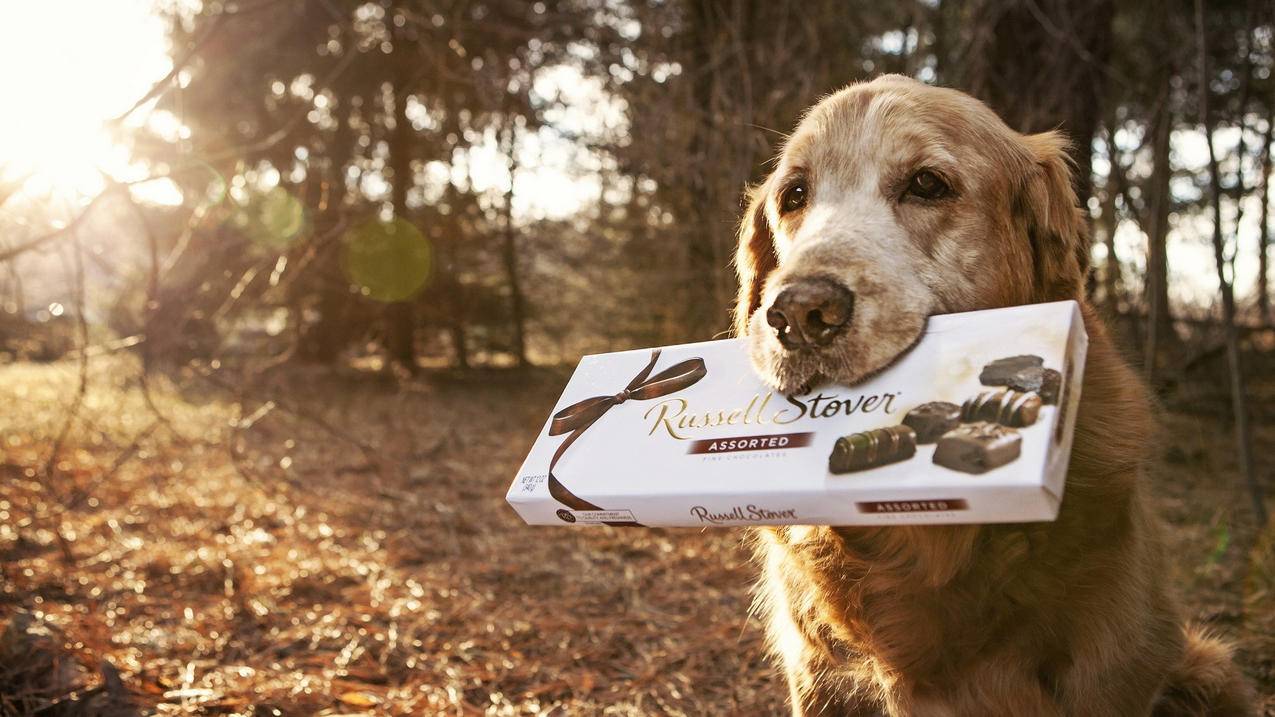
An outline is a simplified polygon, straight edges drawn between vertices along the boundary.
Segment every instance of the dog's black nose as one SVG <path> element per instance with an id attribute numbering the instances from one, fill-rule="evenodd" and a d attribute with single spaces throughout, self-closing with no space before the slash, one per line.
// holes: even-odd
<path id="1" fill-rule="evenodd" d="M 775 329 L 782 345 L 789 350 L 825 346 L 846 328 L 852 317 L 854 305 L 854 294 L 838 282 L 825 278 L 815 278 L 795 282 L 782 290 L 767 311 L 767 323 Z"/>

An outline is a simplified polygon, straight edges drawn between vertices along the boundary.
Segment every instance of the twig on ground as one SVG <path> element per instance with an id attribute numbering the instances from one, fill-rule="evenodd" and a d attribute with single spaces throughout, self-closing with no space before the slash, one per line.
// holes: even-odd
<path id="1" fill-rule="evenodd" d="M 77 508 L 101 485 L 113 478 L 123 466 L 136 457 L 142 443 L 152 435 L 161 424 L 159 420 L 155 420 L 137 434 L 131 442 L 116 457 L 108 469 L 96 475 L 91 482 L 84 486 L 77 487 L 74 493 L 61 504 L 61 512 L 68 512 Z"/>
<path id="2" fill-rule="evenodd" d="M 289 415 L 298 420 L 314 425 L 330 435 L 359 449 L 370 465 L 377 466 L 382 462 L 375 447 L 368 444 L 351 434 L 338 428 L 318 415 L 302 410 L 281 397 L 273 396 L 265 402 L 274 406 L 269 410 L 278 410 Z M 234 387 L 207 369 L 196 373 L 210 383 L 237 396 L 242 401 L 246 387 Z"/>

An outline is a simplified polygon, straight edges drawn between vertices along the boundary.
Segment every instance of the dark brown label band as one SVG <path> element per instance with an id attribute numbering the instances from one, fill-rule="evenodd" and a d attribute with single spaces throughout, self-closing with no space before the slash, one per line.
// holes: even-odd
<path id="1" fill-rule="evenodd" d="M 967 510 L 969 505 L 965 499 L 927 499 L 925 500 L 912 500 L 857 502 L 856 505 L 861 512 L 873 514 L 899 513 L 936 512 Z"/>
<path id="2" fill-rule="evenodd" d="M 801 432 L 797 433 L 775 434 L 768 435 L 693 440 L 688 450 L 688 454 L 707 454 L 767 450 L 781 450 L 808 446 L 812 441 L 814 434 L 810 432 Z"/>

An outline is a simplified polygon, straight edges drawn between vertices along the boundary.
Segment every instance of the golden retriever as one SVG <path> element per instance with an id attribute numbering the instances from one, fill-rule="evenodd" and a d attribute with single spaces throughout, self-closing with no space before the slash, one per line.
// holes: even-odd
<path id="1" fill-rule="evenodd" d="M 851 384 L 881 369 L 915 344 L 929 315 L 1066 299 L 1081 301 L 1090 342 L 1065 497 L 1057 521 L 1031 524 L 844 528 L 811 526 L 758 530 L 758 556 L 763 570 L 756 603 L 789 684 L 794 715 L 1253 715 L 1253 698 L 1225 643 L 1185 625 L 1165 580 L 1168 566 L 1145 480 L 1153 428 L 1148 398 L 1082 294 L 1089 245 L 1085 218 L 1076 205 L 1064 140 L 1054 132 L 1026 136 L 1013 131 L 982 103 L 962 93 L 888 75 L 832 94 L 810 110 L 786 142 L 773 174 L 754 190 L 739 233 L 736 332 L 748 336 L 753 365 L 778 390 L 792 392 L 821 379 Z"/>

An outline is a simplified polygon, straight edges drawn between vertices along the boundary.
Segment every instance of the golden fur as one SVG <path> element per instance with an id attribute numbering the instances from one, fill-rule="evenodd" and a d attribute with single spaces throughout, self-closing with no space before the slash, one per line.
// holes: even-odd
<path id="1" fill-rule="evenodd" d="M 1065 496 L 1057 521 L 1031 524 L 849 528 L 807 526 L 757 530 L 757 554 L 762 567 L 756 602 L 788 681 L 796 715 L 1250 715 L 1253 702 L 1225 644 L 1185 627 L 1164 579 L 1168 567 L 1144 477 L 1154 425 L 1145 390 L 1115 351 L 1103 325 L 1082 297 L 1089 238 L 1071 186 L 1064 144 L 1056 133 L 1020 136 L 968 95 L 892 76 L 849 87 L 814 106 L 786 144 L 773 175 L 753 192 L 739 235 L 737 331 L 750 337 L 754 364 L 778 389 L 790 391 L 820 377 L 852 382 L 879 370 L 916 342 L 927 315 L 1063 299 L 1081 300 L 1090 344 Z M 811 276 L 832 277 L 856 291 L 855 315 L 845 337 L 816 352 L 786 352 L 765 324 L 764 309 L 785 284 Z M 954 196 L 928 203 L 907 195 L 907 181 L 921 169 L 933 169 L 952 185 Z M 777 199 L 793 176 L 805 183 L 811 200 L 799 211 L 781 213 Z"/>

